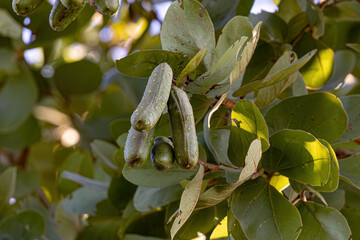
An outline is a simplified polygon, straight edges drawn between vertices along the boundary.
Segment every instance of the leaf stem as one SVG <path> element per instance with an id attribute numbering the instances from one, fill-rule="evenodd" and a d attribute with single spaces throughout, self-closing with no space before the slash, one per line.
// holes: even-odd
<path id="1" fill-rule="evenodd" d="M 251 178 L 251 179 L 255 179 L 259 177 L 263 174 L 264 174 L 265 171 L 264 168 L 260 168 L 260 169 L 256 171 L 258 172 L 255 172 Z"/>
<path id="2" fill-rule="evenodd" d="M 300 193 L 300 197 L 301 201 L 306 202 L 307 202 L 306 191 L 304 190 Z"/>
<path id="3" fill-rule="evenodd" d="M 198 161 L 199 163 L 200 164 L 206 168 L 212 171 L 225 171 L 222 169 L 217 165 L 209 163 L 203 162 L 203 161 L 199 159 Z"/>

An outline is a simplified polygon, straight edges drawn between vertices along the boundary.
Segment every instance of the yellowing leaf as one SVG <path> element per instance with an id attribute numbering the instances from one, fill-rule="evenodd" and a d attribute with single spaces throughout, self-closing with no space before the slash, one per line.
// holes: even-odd
<path id="1" fill-rule="evenodd" d="M 227 215 L 215 228 L 210 237 L 210 239 L 215 239 L 224 237 L 228 237 L 228 229 L 227 231 L 228 224 L 228 220 Z"/>
<path id="2" fill-rule="evenodd" d="M 290 183 L 288 178 L 284 176 L 279 174 L 275 174 L 271 179 L 270 181 L 270 185 L 271 185 L 277 190 L 280 192 L 282 192 Z"/>

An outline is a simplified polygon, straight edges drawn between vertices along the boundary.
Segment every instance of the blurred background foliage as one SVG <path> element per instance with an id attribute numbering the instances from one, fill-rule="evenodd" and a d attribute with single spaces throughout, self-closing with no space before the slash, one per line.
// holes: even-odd
<path id="1" fill-rule="evenodd" d="M 117 239 L 127 235 L 124 239 L 143 239 L 139 235 L 157 236 L 149 239 L 163 239 L 168 237 L 168 229 L 164 222 L 178 205 L 179 192 L 174 193 L 168 207 L 145 213 L 136 211 L 131 203 L 137 186 L 126 181 L 119 173 L 124 163 L 122 152 L 124 141 L 123 135 L 130 128 L 129 119 L 141 97 L 146 84 L 145 78 L 124 75 L 116 70 L 115 61 L 135 51 L 161 48 L 159 33 L 165 13 L 171 2 L 159 0 L 123 0 L 117 13 L 111 16 L 103 16 L 88 5 L 74 22 L 63 32 L 55 32 L 50 28 L 48 20 L 52 1 L 45 1 L 35 13 L 25 18 L 17 16 L 12 10 L 10 0 L 1 0 L 0 5 L 0 239 L 62 239 Z M 318 52 L 301 71 L 306 87 L 299 81 L 301 91 L 329 90 L 338 96 L 360 93 L 360 7 L 357 1 L 344 1 L 340 3 L 326 4 L 317 2 L 307 5 L 295 0 L 282 0 L 272 2 L 247 0 L 202 0 L 211 17 L 218 37 L 223 26 L 235 15 L 248 16 L 253 26 L 259 21 L 263 22 L 260 39 L 252 59 L 244 74 L 242 84 L 264 78 L 279 57 L 285 52 L 292 49 L 300 56 L 316 48 Z M 216 225 L 215 221 L 205 222 L 225 210 L 221 205 L 200 211 L 203 221 L 189 221 L 195 229 L 201 229 L 209 236 Z M 192 98 L 192 104 L 198 106 L 198 129 L 202 129 L 202 120 L 212 101 L 199 96 Z M 359 152 L 360 145 L 353 142 L 337 144 L 346 151 Z M 219 126 L 227 125 L 221 114 L 226 114 L 226 110 L 217 112 L 212 120 Z M 359 206 L 355 206 L 356 212 L 344 209 L 344 214 L 355 220 L 359 215 Z M 285 98 L 293 93 L 285 90 L 278 98 Z M 182 236 L 193 236 L 198 234 L 190 229 Z M 277 13 L 260 12 L 263 7 Z"/>

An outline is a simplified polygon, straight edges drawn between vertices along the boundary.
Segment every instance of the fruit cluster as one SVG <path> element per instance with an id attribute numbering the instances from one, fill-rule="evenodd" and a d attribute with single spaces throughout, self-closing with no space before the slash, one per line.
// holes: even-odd
<path id="1" fill-rule="evenodd" d="M 186 93 L 176 86 L 172 86 L 173 72 L 170 66 L 166 63 L 161 63 L 153 71 L 149 79 L 141 101 L 132 115 L 131 120 L 131 127 L 126 141 L 124 154 L 125 160 L 130 167 L 135 167 L 140 165 L 146 161 L 151 155 L 151 160 L 154 167 L 159 170 L 165 170 L 174 166 L 173 162 L 176 159 L 177 164 L 184 168 L 189 169 L 193 168 L 197 164 L 198 158 L 198 145 L 192 107 Z M 173 142 L 165 136 L 158 136 L 154 139 L 157 125 L 167 104 Z"/>
<path id="2" fill-rule="evenodd" d="M 68 27 L 70 23 L 74 21 L 87 4 L 88 0 L 55 0 L 49 18 L 50 25 L 54 30 L 58 31 L 62 31 Z M 14 12 L 19 15 L 26 17 L 32 13 L 42 4 L 43 0 L 13 0 L 12 5 Z M 89 5 L 96 7 L 97 11 L 103 14 L 114 14 L 118 10 L 119 6 L 119 0 L 89 0 Z"/>

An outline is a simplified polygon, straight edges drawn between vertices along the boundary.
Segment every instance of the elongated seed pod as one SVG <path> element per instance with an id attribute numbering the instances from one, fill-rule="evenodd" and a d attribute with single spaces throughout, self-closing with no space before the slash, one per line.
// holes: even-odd
<path id="1" fill-rule="evenodd" d="M 50 25 L 54 30 L 58 31 L 62 31 L 67 28 L 70 23 L 73 22 L 86 5 L 86 1 L 84 1 L 82 5 L 79 7 L 75 9 L 69 9 L 64 6 L 60 0 L 56 0 L 51 11 L 49 19 Z"/>
<path id="2" fill-rule="evenodd" d="M 155 126 L 162 114 L 166 106 L 169 97 L 172 81 L 173 73 L 171 67 L 166 63 L 160 63 L 154 70 L 151 75 L 149 79 L 144 93 L 141 101 L 133 113 L 131 117 L 131 123 L 134 128 L 139 131 L 145 132 L 149 130 Z"/>
<path id="3" fill-rule="evenodd" d="M 60 0 L 63 5 L 67 8 L 70 9 L 74 9 L 78 8 L 82 6 L 86 0 Z"/>
<path id="4" fill-rule="evenodd" d="M 193 110 L 187 95 L 184 91 L 172 85 L 170 96 L 168 103 L 168 110 L 172 135 L 174 144 L 174 148 L 175 156 L 177 163 L 181 166 L 187 169 L 191 169 L 197 164 L 198 158 L 198 143 L 196 133 L 195 123 L 193 115 Z"/>
<path id="5" fill-rule="evenodd" d="M 166 170 L 174 166 L 173 161 L 174 163 L 174 147 L 172 142 L 166 137 L 162 136 L 159 136 L 154 139 L 154 144 L 151 151 L 151 157 L 152 165 L 158 170 L 163 171 L 161 170 Z"/>
<path id="6" fill-rule="evenodd" d="M 155 132 L 155 128 L 154 128 L 147 132 L 140 132 L 131 127 L 128 134 L 125 145 L 124 153 L 124 157 L 126 162 L 130 167 L 134 167 L 138 166 L 142 164 L 149 158 L 151 149 L 153 142 Z"/>
<path id="7" fill-rule="evenodd" d="M 95 5 L 98 11 L 103 14 L 110 15 L 114 14 L 118 9 L 119 7 L 119 0 L 95 0 Z"/>
<path id="8" fill-rule="evenodd" d="M 13 0 L 12 3 L 12 7 L 14 12 L 18 15 L 26 17 L 32 13 L 42 4 L 43 0 Z"/>

